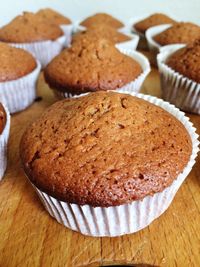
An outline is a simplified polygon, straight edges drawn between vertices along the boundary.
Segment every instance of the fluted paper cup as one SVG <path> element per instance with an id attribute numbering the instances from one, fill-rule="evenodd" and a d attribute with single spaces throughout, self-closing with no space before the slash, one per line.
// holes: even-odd
<path id="1" fill-rule="evenodd" d="M 38 60 L 37 65 L 35 69 L 30 73 L 18 79 L 11 81 L 4 82 L 0 82 L 0 102 L 5 103 L 10 113 L 14 113 L 23 110 L 33 103 L 32 102 L 35 100 L 36 94 L 36 84 L 41 69 L 41 65 Z"/>
<path id="2" fill-rule="evenodd" d="M 5 104 L 1 102 L 2 106 L 3 105 L 6 115 L 6 123 L 2 133 L 0 135 L 0 181 L 1 181 L 5 172 L 7 165 L 7 148 L 9 136 L 10 128 L 10 114 L 8 109 Z"/>
<path id="3" fill-rule="evenodd" d="M 60 25 L 60 26 L 66 37 L 66 40 L 63 46 L 65 47 L 69 47 L 71 43 L 73 30 L 74 27 L 73 24 L 64 24 Z"/>
<path id="4" fill-rule="evenodd" d="M 148 45 L 146 39 L 145 34 L 140 32 L 135 29 L 134 25 L 138 22 L 144 19 L 146 17 L 144 16 L 136 16 L 138 17 L 130 18 L 128 22 L 126 23 L 124 28 L 122 28 L 123 30 L 131 32 L 137 35 L 138 35 L 139 38 L 138 49 L 143 50 L 148 50 Z"/>
<path id="5" fill-rule="evenodd" d="M 168 65 L 167 67 L 166 61 L 170 55 L 179 49 L 186 45 L 180 44 L 176 45 L 170 45 L 162 48 L 160 53 L 157 58 L 158 65 L 161 78 L 161 85 L 162 95 L 163 99 L 173 104 L 182 110 L 193 113 L 200 114 L 200 84 L 180 74 L 172 69 Z"/>
<path id="6" fill-rule="evenodd" d="M 116 46 L 120 51 L 120 52 L 125 54 L 126 55 L 131 57 L 139 63 L 142 69 L 142 73 L 135 79 L 131 82 L 118 89 L 112 91 L 121 92 L 127 91 L 130 92 L 139 92 L 143 83 L 150 71 L 151 70 L 150 65 L 148 60 L 144 55 L 139 52 L 133 50 L 127 49 L 122 48 L 121 45 L 117 44 Z M 65 92 L 63 92 L 53 88 L 52 90 L 53 90 L 56 97 L 60 99 L 62 98 L 66 98 L 73 97 L 76 95 L 71 93 Z"/>
<path id="7" fill-rule="evenodd" d="M 40 61 L 42 68 L 44 68 L 53 58 L 59 54 L 64 47 L 65 47 L 67 38 L 65 34 L 63 34 L 63 35 L 55 40 L 49 40 L 36 42 L 26 43 L 10 43 L 8 44 L 18 48 L 21 48 L 28 51 L 29 52 L 36 58 Z"/>
<path id="8" fill-rule="evenodd" d="M 125 204 L 117 206 L 103 207 L 93 207 L 89 205 L 78 205 L 60 201 L 41 191 L 33 185 L 36 191 L 49 214 L 57 220 L 58 222 L 71 229 L 79 232 L 85 235 L 96 236 L 100 237 L 105 236 L 113 237 L 136 232 L 146 227 L 154 220 L 164 213 L 171 203 L 177 191 L 193 167 L 198 151 L 198 136 L 195 132 L 196 130 L 185 114 L 169 103 L 155 97 L 139 94 L 131 93 L 131 95 L 139 97 L 164 109 L 170 113 L 181 122 L 189 133 L 192 143 L 192 153 L 188 163 L 181 174 L 180 173 L 175 181 L 168 187 L 159 193 L 156 193 L 152 196 L 147 196 L 142 200 L 133 201 L 129 204 Z"/>
<path id="9" fill-rule="evenodd" d="M 164 31 L 172 26 L 172 24 L 162 24 L 164 25 L 155 26 L 148 29 L 145 34 L 147 41 L 148 47 L 151 52 L 153 57 L 152 60 L 153 65 L 156 65 L 157 63 L 156 59 L 158 52 L 159 54 L 160 49 L 162 46 L 154 40 L 154 37 Z"/>

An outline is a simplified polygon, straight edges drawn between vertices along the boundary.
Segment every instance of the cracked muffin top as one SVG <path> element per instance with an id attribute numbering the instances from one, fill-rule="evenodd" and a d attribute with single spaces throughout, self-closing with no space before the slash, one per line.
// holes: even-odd
<path id="1" fill-rule="evenodd" d="M 160 13 L 156 13 L 134 24 L 133 26 L 137 31 L 142 33 L 144 34 L 148 28 L 149 29 L 151 27 L 160 25 L 165 24 L 171 24 L 175 23 L 175 20 L 172 19 L 168 16 L 164 14 Z"/>
<path id="2" fill-rule="evenodd" d="M 66 92 L 73 94 L 81 94 L 89 91 L 106 90 L 114 90 L 119 88 L 134 80 L 136 78 L 142 73 L 142 69 L 138 62 L 137 62 L 132 58 L 121 53 L 113 44 L 113 43 L 106 39 L 97 38 L 96 41 L 90 42 L 90 39 L 86 39 L 82 42 L 77 42 L 70 48 L 66 49 L 59 55 L 52 60 L 47 66 L 44 71 L 45 80 L 49 84 L 51 88 Z"/>
<path id="3" fill-rule="evenodd" d="M 66 17 L 54 10 L 49 8 L 44 8 L 46 9 L 40 9 L 36 14 L 40 17 L 47 20 L 51 23 L 58 25 L 67 24 L 71 24 L 71 20 L 70 19 Z"/>
<path id="4" fill-rule="evenodd" d="M 32 72 L 36 67 L 37 66 L 36 61 L 32 55 L 28 52 L 22 49 L 13 47 L 6 44 L 0 42 L 0 82 L 5 82 L 15 80 L 20 78 Z"/>
<path id="5" fill-rule="evenodd" d="M 166 64 L 170 67 L 177 72 L 194 81 L 198 83 L 200 83 L 200 39 L 198 40 L 197 40 L 192 44 L 180 49 L 174 53 L 167 59 Z"/>
<path id="6" fill-rule="evenodd" d="M 15 18 L 9 23 L 1 28 L 0 29 L 0 41 L 6 42 L 21 43 L 34 42 L 48 40 L 54 40 L 60 37 L 63 33 L 59 26 L 56 25 L 51 23 L 47 23 L 46 19 L 39 18 L 37 15 L 30 12 L 24 12 L 23 15 L 20 15 Z"/>
<path id="7" fill-rule="evenodd" d="M 191 43 L 196 39 L 200 38 L 200 28 L 199 26 L 192 23 L 184 22 L 180 22 L 182 23 L 177 23 L 170 27 L 159 34 L 153 37 L 154 40 L 162 46 L 170 44 L 178 44 L 178 43 L 182 44 L 187 44 Z"/>
<path id="8" fill-rule="evenodd" d="M 6 123 L 6 118 L 7 120 L 6 116 L 6 113 L 2 104 L 0 102 L 0 133 L 1 135 L 3 131 Z"/>
<path id="9" fill-rule="evenodd" d="M 74 35 L 72 39 L 72 45 L 76 42 L 81 41 L 85 42 L 83 41 L 90 39 L 91 41 L 94 39 L 101 37 L 107 39 L 111 41 L 115 44 L 123 42 L 130 41 L 131 39 L 131 37 L 120 32 L 113 28 L 109 26 L 105 26 L 101 25 L 98 27 L 92 27 L 86 30 L 87 31 L 82 31 L 75 34 Z"/>
<path id="10" fill-rule="evenodd" d="M 192 149 L 190 136 L 182 124 L 174 117 L 164 110 L 146 101 L 130 95 L 113 92 L 96 92 L 77 98 L 66 99 L 55 103 L 36 121 L 28 127 L 22 138 L 20 146 L 20 153 L 23 166 L 27 175 L 33 184 L 41 190 L 60 200 L 81 205 L 88 204 L 92 206 L 113 206 L 128 203 L 163 190 L 171 184 L 183 170 L 189 161 Z"/>
<path id="11" fill-rule="evenodd" d="M 103 24 L 105 24 L 114 28 L 120 28 L 124 26 L 124 24 L 122 22 L 110 15 L 105 13 L 96 13 L 98 14 L 94 14 L 94 15 L 87 18 L 80 23 L 80 25 L 84 26 L 88 28 L 95 25 L 97 26 Z"/>

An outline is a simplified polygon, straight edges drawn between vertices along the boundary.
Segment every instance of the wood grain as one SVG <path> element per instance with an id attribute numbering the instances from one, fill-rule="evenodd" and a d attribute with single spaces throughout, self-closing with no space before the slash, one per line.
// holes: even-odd
<path id="1" fill-rule="evenodd" d="M 75 266 L 79 267 L 84 266 L 97 266 L 115 262 L 143 263 L 158 266 L 179 266 L 183 267 L 191 266 L 200 267 L 200 155 L 196 164 L 192 171 L 178 192 L 171 206 L 160 218 L 156 220 L 148 227 L 135 234 L 114 238 L 96 238 L 86 237 L 80 234 L 67 229 L 60 225 L 53 219 L 48 214 L 44 209 L 37 196 L 24 175 L 20 164 L 18 150 L 20 139 L 24 130 L 30 122 L 40 116 L 44 109 L 55 101 L 54 97 L 52 93 L 45 84 L 41 73 L 38 85 L 38 93 L 42 98 L 41 102 L 36 102 L 26 110 L 13 116 L 12 117 L 11 133 L 9 143 L 9 158 L 7 171 L 3 180 L 0 185 L 0 267 L 30 266 L 33 267 L 45 266 L 62 267 Z M 143 86 L 142 92 L 160 97 L 160 91 L 159 76 L 157 70 L 153 69 Z M 200 116 L 196 115 L 189 115 L 192 121 L 198 129 L 198 133 L 200 133 Z"/>

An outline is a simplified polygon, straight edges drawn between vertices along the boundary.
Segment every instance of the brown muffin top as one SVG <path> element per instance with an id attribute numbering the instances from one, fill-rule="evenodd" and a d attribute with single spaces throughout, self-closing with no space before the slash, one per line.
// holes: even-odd
<path id="1" fill-rule="evenodd" d="M 47 20 L 51 23 L 58 25 L 67 24 L 71 24 L 71 20 L 70 19 L 66 17 L 54 10 L 49 8 L 44 8 L 46 9 L 40 9 L 36 14 L 40 17 Z"/>
<path id="2" fill-rule="evenodd" d="M 22 138 L 20 148 L 20 154 L 25 171 L 30 180 L 43 191 L 60 200 L 83 205 L 88 204 L 94 206 L 112 206 L 127 203 L 161 191 L 172 183 L 183 170 L 189 160 L 192 149 L 190 137 L 182 124 L 174 117 L 162 109 L 148 102 L 129 95 L 112 92 L 96 92 L 83 97 L 60 101 L 51 106 L 42 116 L 27 129 Z"/>
<path id="3" fill-rule="evenodd" d="M 84 42 L 78 42 L 70 48 L 66 49 L 59 55 L 52 60 L 50 64 L 45 68 L 44 73 L 45 78 L 50 87 L 73 94 L 78 94 L 90 91 L 105 90 L 114 90 L 121 87 L 137 78 L 142 72 L 141 66 L 132 58 L 121 53 L 109 40 L 103 39 L 96 39 L 96 41 L 90 42 L 87 38 Z"/>
<path id="4" fill-rule="evenodd" d="M 147 29 L 149 29 L 151 27 L 164 24 L 171 24 L 175 23 L 175 20 L 172 19 L 168 16 L 164 14 L 160 13 L 156 13 L 134 24 L 133 26 L 138 32 L 145 33 Z"/>
<path id="5" fill-rule="evenodd" d="M 80 23 L 81 25 L 86 27 L 88 28 L 96 24 L 97 25 L 101 24 L 105 24 L 110 26 L 114 28 L 120 28 L 124 26 L 124 24 L 122 22 L 110 15 L 105 13 L 96 13 L 98 14 L 94 14 L 94 15 L 87 18 Z"/>
<path id="6" fill-rule="evenodd" d="M 20 15 L 15 18 L 9 23 L 1 28 L 0 29 L 0 41 L 7 42 L 19 43 L 34 42 L 48 40 L 54 40 L 60 37 L 63 33 L 59 26 L 55 25 L 56 24 L 49 23 L 44 19 L 40 18 L 35 14 L 28 12 L 24 12 L 23 15 Z"/>
<path id="7" fill-rule="evenodd" d="M 7 118 L 6 117 L 6 113 L 2 104 L 0 102 L 0 133 L 1 135 L 3 131 L 6 123 Z"/>
<path id="8" fill-rule="evenodd" d="M 97 38 L 101 37 L 109 40 L 113 42 L 114 44 L 123 42 L 130 41 L 131 39 L 130 37 L 124 34 L 117 31 L 116 29 L 109 26 L 99 25 L 99 27 L 94 27 L 87 29 L 89 30 L 79 32 L 74 35 L 72 40 L 72 44 L 78 41 L 83 41 L 83 39 L 86 39 L 91 38 L 89 39 Z"/>
<path id="9" fill-rule="evenodd" d="M 192 44 L 180 49 L 171 55 L 166 62 L 166 64 L 172 68 L 172 69 L 190 79 L 196 81 L 194 82 L 200 83 L 200 39 L 198 40 L 197 40 Z"/>
<path id="10" fill-rule="evenodd" d="M 181 23 L 177 23 L 172 26 L 159 34 L 155 36 L 154 35 L 154 40 L 162 46 L 166 45 L 171 44 L 181 43 L 188 44 L 192 42 L 196 39 L 200 38 L 200 28 L 199 26 L 192 23 L 182 22 Z"/>
<path id="11" fill-rule="evenodd" d="M 16 48 L 0 42 L 0 82 L 4 82 L 14 80 L 22 77 L 28 74 L 33 71 L 36 67 L 36 62 L 33 56 L 28 52 L 22 49 Z"/>

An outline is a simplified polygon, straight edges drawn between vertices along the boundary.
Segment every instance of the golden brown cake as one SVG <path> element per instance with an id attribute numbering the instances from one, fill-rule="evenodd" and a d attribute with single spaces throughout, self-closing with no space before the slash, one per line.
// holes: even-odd
<path id="1" fill-rule="evenodd" d="M 142 199 L 146 196 L 162 191 L 172 183 L 183 170 L 189 161 L 192 149 L 190 136 L 182 124 L 168 112 L 144 100 L 129 95 L 112 92 L 95 92 L 83 97 L 60 101 L 51 106 L 38 120 L 28 127 L 22 138 L 20 146 L 20 153 L 23 166 L 28 177 L 36 187 L 59 200 L 82 205 L 86 204 L 104 207 L 119 205 Z"/>
<path id="2" fill-rule="evenodd" d="M 123 23 L 112 16 L 108 14 L 104 13 L 98 13 L 94 15 L 87 18 L 80 23 L 81 25 L 86 27 L 89 28 L 92 26 L 101 24 L 105 24 L 114 28 L 120 28 L 124 26 L 124 24 Z"/>
<path id="3" fill-rule="evenodd" d="M 0 29 L 0 41 L 6 42 L 17 43 L 25 43 L 41 41 L 48 40 L 54 40 L 60 37 L 63 33 L 59 26 L 55 25 L 56 24 L 49 23 L 44 19 L 40 18 L 35 14 L 28 12 L 24 12 L 23 15 L 20 15 L 15 18 L 9 23 L 1 28 Z"/>
<path id="4" fill-rule="evenodd" d="M 90 38 L 91 40 L 97 38 L 101 37 L 107 39 L 108 39 L 114 43 L 114 44 L 123 42 L 130 41 L 131 39 L 130 37 L 124 34 L 119 32 L 115 29 L 109 26 L 99 25 L 99 27 L 94 27 L 87 29 L 89 30 L 79 32 L 74 35 L 72 40 L 72 44 L 78 41 L 84 41 L 84 39 L 86 39 Z"/>
<path id="5" fill-rule="evenodd" d="M 70 19 L 66 17 L 54 10 L 49 8 L 44 8 L 46 9 L 40 9 L 36 14 L 40 17 L 47 20 L 51 23 L 58 25 L 67 24 L 71 24 L 71 20 Z"/>
<path id="6" fill-rule="evenodd" d="M 164 24 L 171 24 L 175 23 L 175 20 L 172 19 L 168 16 L 164 14 L 160 13 L 156 13 L 134 24 L 133 27 L 139 32 L 144 34 L 148 28 L 149 29 L 151 27 Z"/>
<path id="7" fill-rule="evenodd" d="M 6 113 L 2 104 L 0 102 L 0 135 L 2 133 L 6 124 Z"/>
<path id="8" fill-rule="evenodd" d="M 180 49 L 171 55 L 168 59 L 166 63 L 167 65 L 177 72 L 190 79 L 198 83 L 200 83 L 200 39 L 198 40 L 197 40 L 192 44 Z"/>
<path id="9" fill-rule="evenodd" d="M 200 28 L 199 26 L 192 23 L 184 22 L 180 22 L 182 23 L 177 23 L 172 26 L 159 34 L 155 36 L 154 35 L 154 40 L 159 44 L 162 46 L 170 44 L 174 44 L 179 43 L 188 44 L 192 42 L 196 39 L 200 38 Z"/>
<path id="10" fill-rule="evenodd" d="M 44 73 L 45 79 L 51 88 L 73 94 L 79 94 L 91 91 L 106 90 L 114 90 L 119 88 L 134 80 L 142 73 L 142 69 L 138 62 L 137 62 L 132 58 L 123 54 L 108 40 L 99 38 L 94 43 L 86 39 L 85 42 L 78 42 L 68 49 L 65 49 L 61 54 L 54 58 L 50 64 L 45 68 Z"/>
<path id="11" fill-rule="evenodd" d="M 12 47 L 4 43 L 0 43 L 0 82 L 5 82 L 18 79 L 32 72 L 36 67 L 36 61 L 32 55 L 28 52 L 22 49 Z"/>

